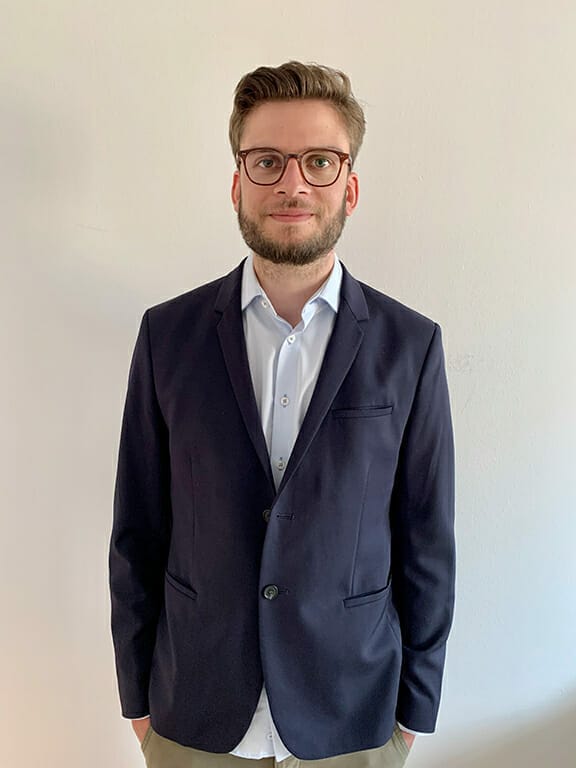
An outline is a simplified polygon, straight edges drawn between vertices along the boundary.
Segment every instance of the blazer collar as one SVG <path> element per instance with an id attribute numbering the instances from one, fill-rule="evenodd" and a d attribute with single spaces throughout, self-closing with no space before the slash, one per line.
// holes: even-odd
<path id="1" fill-rule="evenodd" d="M 369 314 L 367 304 L 360 283 L 352 277 L 342 262 L 340 261 L 343 270 L 341 286 L 340 301 L 344 300 L 348 303 L 350 310 L 356 319 L 360 322 L 369 319 Z M 220 313 L 224 312 L 232 300 L 238 297 L 240 304 L 240 297 L 243 267 L 248 259 L 244 258 L 237 267 L 222 279 L 215 303 L 215 310 Z"/>

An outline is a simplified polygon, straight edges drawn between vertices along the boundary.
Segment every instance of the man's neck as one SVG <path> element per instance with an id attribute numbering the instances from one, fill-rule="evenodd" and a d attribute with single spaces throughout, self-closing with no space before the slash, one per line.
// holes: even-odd
<path id="1" fill-rule="evenodd" d="M 272 304 L 277 314 L 288 322 L 294 327 L 300 322 L 302 310 L 307 301 L 321 286 L 326 280 L 330 274 L 334 264 L 334 252 L 332 251 L 310 264 L 301 266 L 286 264 L 275 264 L 255 254 L 253 256 L 253 267 L 259 282 Z"/>

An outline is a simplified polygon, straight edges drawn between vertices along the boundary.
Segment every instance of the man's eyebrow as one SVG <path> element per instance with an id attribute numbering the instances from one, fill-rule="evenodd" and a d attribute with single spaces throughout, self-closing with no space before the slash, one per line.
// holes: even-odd
<path id="1" fill-rule="evenodd" d="M 347 152 L 340 148 L 335 146 L 323 145 L 312 145 L 308 147 L 293 153 L 298 154 L 313 150 L 328 150 L 338 152 Z M 268 145 L 256 145 L 252 147 L 247 147 L 240 151 L 250 151 L 258 149 L 263 150 L 273 150 L 278 152 L 282 154 L 290 154 L 292 153 L 285 152 L 277 147 L 275 147 Z"/>

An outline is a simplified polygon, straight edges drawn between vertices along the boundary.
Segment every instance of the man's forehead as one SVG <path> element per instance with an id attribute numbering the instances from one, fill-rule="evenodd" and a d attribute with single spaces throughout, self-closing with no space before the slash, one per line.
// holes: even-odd
<path id="1" fill-rule="evenodd" d="M 273 147 L 285 152 L 300 152 L 310 148 L 322 147 L 345 151 L 349 151 L 349 140 L 343 120 L 336 110 L 330 103 L 324 101 L 300 99 L 280 102 L 270 101 L 259 105 L 247 116 L 242 133 L 242 148 L 247 149 L 255 147 Z"/>

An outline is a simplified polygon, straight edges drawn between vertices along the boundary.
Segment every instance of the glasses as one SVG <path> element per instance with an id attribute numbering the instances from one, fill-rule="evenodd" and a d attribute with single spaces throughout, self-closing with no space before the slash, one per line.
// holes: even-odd
<path id="1" fill-rule="evenodd" d="M 285 172 L 289 159 L 294 158 L 297 162 L 302 176 L 309 185 L 319 187 L 329 186 L 335 183 L 340 175 L 343 164 L 347 163 L 351 167 L 350 154 L 335 150 L 320 148 L 311 149 L 301 153 L 292 153 L 284 154 L 272 148 L 256 148 L 247 150 L 240 150 L 237 154 L 238 165 L 243 162 L 249 180 L 258 185 L 273 185 L 279 182 Z"/>

